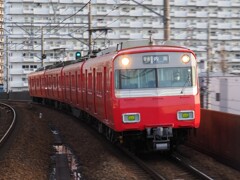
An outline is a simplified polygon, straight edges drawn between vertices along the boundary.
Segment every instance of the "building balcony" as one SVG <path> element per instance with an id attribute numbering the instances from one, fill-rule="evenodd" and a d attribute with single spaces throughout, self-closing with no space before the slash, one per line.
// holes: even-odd
<path id="1" fill-rule="evenodd" d="M 143 23 L 142 26 L 143 27 L 147 28 L 151 28 L 152 27 L 152 23 L 150 22 L 146 23 Z"/>
<path id="2" fill-rule="evenodd" d="M 231 29 L 240 29 L 240 24 L 232 24 L 231 27 Z"/>
<path id="3" fill-rule="evenodd" d="M 231 12 L 218 12 L 218 18 L 229 18 L 233 15 L 232 14 Z"/>
<path id="4" fill-rule="evenodd" d="M 231 5 L 233 7 L 239 7 L 240 6 L 240 2 L 232 2 Z"/>
<path id="5" fill-rule="evenodd" d="M 28 82 L 23 82 L 23 87 L 28 87 Z"/>
<path id="6" fill-rule="evenodd" d="M 234 62 L 240 63 L 240 59 L 238 58 L 233 58 L 229 59 L 229 62 L 236 63 Z"/>
<path id="7" fill-rule="evenodd" d="M 14 57 L 10 57 L 12 58 L 9 58 L 9 62 L 13 63 L 18 62 L 16 63 L 22 62 L 21 58 Z"/>
<path id="8" fill-rule="evenodd" d="M 140 33 L 131 33 L 129 37 L 131 38 L 129 39 L 142 39 L 143 37 L 144 36 Z"/>
<path id="9" fill-rule="evenodd" d="M 231 23 L 218 23 L 218 28 L 221 29 L 231 29 Z"/>
<path id="10" fill-rule="evenodd" d="M 196 17 L 196 12 L 188 12 L 187 15 L 187 17 Z"/>
<path id="11" fill-rule="evenodd" d="M 34 3 L 49 3 L 49 0 L 34 0 Z M 58 2 L 58 0 L 51 0 L 51 2 Z"/>
<path id="12" fill-rule="evenodd" d="M 164 24 L 159 22 L 152 22 L 152 27 L 155 28 L 163 28 Z"/>
<path id="13" fill-rule="evenodd" d="M 107 13 L 107 11 L 98 11 L 97 10 L 96 15 L 106 15 Z"/>
<path id="14" fill-rule="evenodd" d="M 196 17 L 208 17 L 208 12 L 200 11 L 202 12 L 196 12 Z"/>
<path id="15" fill-rule="evenodd" d="M 187 28 L 187 23 L 185 22 L 175 22 L 174 24 L 174 28 Z"/>
<path id="16" fill-rule="evenodd" d="M 142 16 L 152 16 L 154 14 L 148 10 L 142 12 Z"/>
<path id="17" fill-rule="evenodd" d="M 8 2 L 23 2 L 23 0 L 8 0 Z"/>
<path id="18" fill-rule="evenodd" d="M 10 86 L 13 88 L 22 87 L 23 85 L 23 83 L 18 81 L 12 81 L 11 83 L 10 81 Z"/>
<path id="19" fill-rule="evenodd" d="M 129 34 L 121 34 L 120 37 L 122 39 L 129 39 Z"/>
<path id="20" fill-rule="evenodd" d="M 120 12 L 116 10 L 115 11 L 111 11 L 109 14 L 109 16 L 119 16 L 120 14 Z"/>
<path id="21" fill-rule="evenodd" d="M 108 36 L 109 39 L 119 39 L 120 37 L 120 35 L 119 34 L 109 33 Z"/>
<path id="22" fill-rule="evenodd" d="M 163 1 L 157 0 L 152 0 L 152 5 L 163 5 Z"/>
<path id="23" fill-rule="evenodd" d="M 10 8 L 9 13 L 10 14 L 22 14 L 23 13 L 23 9 L 21 8 Z"/>
<path id="24" fill-rule="evenodd" d="M 34 13 L 33 9 L 23 9 L 23 14 L 33 14 Z"/>
<path id="25" fill-rule="evenodd" d="M 118 21 L 116 21 L 112 23 L 107 26 L 111 28 L 112 27 L 116 27 L 116 28 L 120 27 L 120 22 Z"/>
<path id="26" fill-rule="evenodd" d="M 131 16 L 142 16 L 143 15 L 143 11 L 141 10 L 132 10 L 134 11 L 130 11 L 129 14 Z"/>
<path id="27" fill-rule="evenodd" d="M 240 36 L 238 35 L 233 35 L 232 38 L 232 40 L 240 40 Z"/>
<path id="28" fill-rule="evenodd" d="M 85 4 L 89 2 L 89 0 L 72 0 L 73 3 L 84 3 Z"/>
<path id="29" fill-rule="evenodd" d="M 183 0 L 179 1 L 180 0 L 175 0 L 174 3 L 175 6 L 186 6 L 187 4 L 187 0 Z"/>
<path id="30" fill-rule="evenodd" d="M 175 11 L 173 16 L 178 17 L 186 17 L 187 16 L 187 12 L 185 11 Z"/>
<path id="31" fill-rule="evenodd" d="M 209 17 L 217 17 L 219 15 L 216 13 L 209 13 Z"/>
<path id="32" fill-rule="evenodd" d="M 59 0 L 59 3 L 66 3 L 64 4 L 68 3 L 72 3 L 72 0 Z"/>
<path id="33" fill-rule="evenodd" d="M 23 71 L 22 69 L 10 69 L 9 72 L 9 74 L 16 75 L 20 75 L 24 72 Z"/>
<path id="34" fill-rule="evenodd" d="M 207 38 L 207 34 L 197 34 L 196 36 L 195 34 L 195 39 L 202 40 L 206 40 Z"/>
<path id="35" fill-rule="evenodd" d="M 96 3 L 99 4 L 106 4 L 107 2 L 107 0 L 96 0 Z"/>
<path id="36" fill-rule="evenodd" d="M 218 35 L 218 40 L 232 40 L 232 36 L 230 35 Z"/>
<path id="37" fill-rule="evenodd" d="M 208 23 L 197 23 L 196 26 L 196 28 L 202 29 L 206 29 L 208 27 Z"/>
<path id="38" fill-rule="evenodd" d="M 34 62 L 34 58 L 32 57 L 24 57 L 22 58 L 23 62 Z"/>
<path id="39" fill-rule="evenodd" d="M 130 23 L 128 22 L 123 22 L 125 23 L 120 23 L 120 27 L 130 27 Z"/>
<path id="40" fill-rule="evenodd" d="M 49 9 L 38 8 L 34 8 L 34 11 L 33 9 L 34 14 L 49 14 Z"/>
<path id="41" fill-rule="evenodd" d="M 140 3 L 142 2 L 142 4 L 145 5 L 152 5 L 152 0 L 147 0 L 143 1 L 143 3 L 141 0 Z"/>
<path id="42" fill-rule="evenodd" d="M 105 22 L 97 22 L 96 25 L 98 27 L 106 27 L 107 23 Z"/>
<path id="43" fill-rule="evenodd" d="M 28 74 L 35 71 L 37 69 L 31 69 L 33 70 L 27 69 L 23 69 L 22 73 L 23 71 L 23 74 Z"/>
<path id="44" fill-rule="evenodd" d="M 75 13 L 73 9 L 60 9 L 59 12 L 60 15 L 71 15 Z"/>
<path id="45" fill-rule="evenodd" d="M 143 22 L 136 21 L 135 22 L 131 22 L 130 25 L 130 27 L 135 28 L 141 28 L 143 24 L 141 23 Z"/>
<path id="46" fill-rule="evenodd" d="M 153 39 L 161 39 L 161 41 L 164 37 L 163 33 L 156 33 L 154 34 L 153 35 Z"/>
<path id="47" fill-rule="evenodd" d="M 208 6 L 208 0 L 200 0 L 202 1 L 197 0 L 196 2 L 196 6 Z"/>
<path id="48" fill-rule="evenodd" d="M 219 0 L 221 1 L 216 1 L 218 2 L 217 6 L 222 7 L 230 7 L 231 5 L 231 1 L 225 1 L 227 0 L 223 1 Z"/>

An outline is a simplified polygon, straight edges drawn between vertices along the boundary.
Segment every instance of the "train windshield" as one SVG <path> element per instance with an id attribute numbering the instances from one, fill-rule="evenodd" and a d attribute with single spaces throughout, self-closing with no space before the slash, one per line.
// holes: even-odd
<path id="1" fill-rule="evenodd" d="M 163 68 L 158 68 L 136 69 L 123 69 L 115 70 L 115 88 L 118 89 L 131 89 L 152 88 L 164 88 L 179 87 L 191 87 L 196 84 L 195 83 L 194 78 L 192 78 L 194 73 L 192 67 L 167 67 Z"/>

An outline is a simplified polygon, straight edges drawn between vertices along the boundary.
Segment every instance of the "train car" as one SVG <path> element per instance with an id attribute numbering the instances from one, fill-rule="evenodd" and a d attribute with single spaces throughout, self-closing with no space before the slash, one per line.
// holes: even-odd
<path id="1" fill-rule="evenodd" d="M 64 67 L 63 74 L 63 86 L 65 86 L 66 95 L 65 99 L 70 99 L 66 103 L 79 111 L 81 115 L 92 120 L 99 131 L 107 136 L 110 140 L 123 142 L 123 143 L 135 148 L 144 148 L 148 150 L 168 150 L 176 145 L 186 137 L 189 130 L 194 128 L 198 128 L 200 123 L 200 104 L 196 57 L 193 51 L 183 47 L 162 45 L 146 45 L 138 46 L 131 44 L 122 44 L 113 50 L 107 50 L 100 52 L 98 56 L 87 60 L 81 64 L 71 65 Z"/>
<path id="2" fill-rule="evenodd" d="M 41 70 L 39 71 L 37 71 L 28 75 L 29 92 L 30 96 L 34 98 L 34 100 L 41 100 L 46 97 L 45 80 L 45 71 Z"/>
<path id="3" fill-rule="evenodd" d="M 50 68 L 45 70 L 45 81 L 46 97 L 48 97 L 48 99 L 60 101 L 63 99 L 63 95 L 62 88 L 63 90 L 62 75 L 62 71 L 63 67 L 57 67 L 55 68 Z"/>
<path id="4" fill-rule="evenodd" d="M 78 62 L 64 67 L 63 70 L 62 75 L 63 73 L 63 93 L 64 95 L 62 101 L 68 104 L 73 107 L 81 108 L 81 109 L 83 108 L 82 95 L 82 67 L 84 63 L 82 62 Z"/>

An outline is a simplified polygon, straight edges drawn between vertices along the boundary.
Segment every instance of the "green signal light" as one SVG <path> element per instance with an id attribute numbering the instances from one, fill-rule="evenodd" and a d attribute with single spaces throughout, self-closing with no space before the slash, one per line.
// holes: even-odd
<path id="1" fill-rule="evenodd" d="M 75 53 L 75 58 L 76 60 L 80 60 L 81 58 L 81 51 L 80 53 L 79 51 Z"/>

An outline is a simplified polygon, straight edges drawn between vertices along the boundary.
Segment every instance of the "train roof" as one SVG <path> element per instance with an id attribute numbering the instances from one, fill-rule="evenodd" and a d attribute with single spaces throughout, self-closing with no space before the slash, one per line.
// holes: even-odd
<path id="1" fill-rule="evenodd" d="M 99 56 L 106 54 L 114 53 L 118 52 L 119 54 L 126 53 L 141 53 L 141 51 L 145 51 L 143 52 L 150 51 L 160 51 L 167 52 L 190 52 L 194 54 L 194 52 L 189 49 L 185 47 L 179 46 L 175 43 L 171 41 L 167 41 L 159 45 L 155 44 L 155 43 L 148 40 L 139 40 L 135 41 L 132 41 L 122 42 L 116 45 L 118 46 L 114 47 L 111 47 L 102 51 L 101 51 L 96 55 Z"/>

